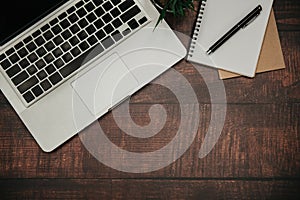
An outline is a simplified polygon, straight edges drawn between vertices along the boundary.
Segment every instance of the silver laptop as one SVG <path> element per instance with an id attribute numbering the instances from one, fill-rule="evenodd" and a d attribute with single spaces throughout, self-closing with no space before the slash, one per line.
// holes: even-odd
<path id="1" fill-rule="evenodd" d="M 166 23 L 164 22 L 154 29 L 159 14 L 149 0 L 54 0 L 48 1 L 28 0 L 19 2 L 13 6 L 14 1 L 8 1 L 1 6 L 0 35 L 0 86 L 2 91 L 41 148 L 46 152 L 50 152 L 96 120 L 138 90 L 161 74 L 183 58 L 186 54 L 186 50 Z M 74 120 L 74 110 L 80 113 L 79 119 Z"/>

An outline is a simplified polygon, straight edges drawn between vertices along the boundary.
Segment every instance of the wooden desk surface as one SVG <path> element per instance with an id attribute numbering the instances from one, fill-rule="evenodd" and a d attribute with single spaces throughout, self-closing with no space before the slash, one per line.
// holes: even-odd
<path id="1" fill-rule="evenodd" d="M 198 153 L 210 120 L 211 105 L 204 81 L 192 65 L 183 61 L 174 67 L 179 72 L 190 82 L 198 98 L 200 105 L 200 123 L 195 140 L 183 156 L 170 165 L 157 171 L 139 174 L 121 172 L 106 166 L 97 160 L 86 150 L 77 136 L 52 153 L 43 153 L 37 145 L 1 92 L 0 95 L 0 198 L 41 199 L 49 198 L 74 199 L 234 199 L 296 199 L 299 194 L 300 172 L 300 156 L 299 152 L 300 136 L 300 2 L 293 0 L 276 0 L 273 6 L 279 31 L 284 56 L 287 68 L 282 70 L 259 74 L 254 79 L 238 78 L 224 81 L 227 97 L 227 114 L 224 129 L 215 147 L 205 158 L 199 159 Z M 133 120 L 140 125 L 145 125 L 149 122 L 148 109 L 152 104 L 161 104 L 166 108 L 168 115 L 167 123 L 172 123 L 165 126 L 161 132 L 153 138 L 144 140 L 129 137 L 119 129 L 110 113 L 100 119 L 100 123 L 110 140 L 124 149 L 131 151 L 144 152 L 153 151 L 162 147 L 174 137 L 174 131 L 180 122 L 178 118 L 179 108 L 178 102 L 169 90 L 157 85 L 149 85 L 135 95 L 131 99 L 130 109 Z M 195 13 L 190 12 L 185 20 L 178 20 L 171 17 L 167 19 L 173 29 L 191 36 Z"/>

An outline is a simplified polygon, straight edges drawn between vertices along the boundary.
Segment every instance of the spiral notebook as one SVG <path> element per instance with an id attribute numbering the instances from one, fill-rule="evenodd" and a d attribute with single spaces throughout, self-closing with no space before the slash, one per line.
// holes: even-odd
<path id="1" fill-rule="evenodd" d="M 265 35 L 257 65 L 256 74 L 264 72 L 267 72 L 282 69 L 286 68 L 280 41 L 280 40 L 277 27 L 276 22 L 275 16 L 273 11 L 271 11 L 271 12 Z M 241 75 L 229 72 L 222 70 L 218 70 L 220 79 L 225 79 L 237 77 L 240 77 Z"/>
<path id="2" fill-rule="evenodd" d="M 235 73 L 250 77 L 254 77 L 258 60 L 264 37 L 273 2 L 273 0 L 253 0 L 249 1 L 241 0 L 202 0 L 197 19 L 187 59 L 189 61 L 204 65 L 213 67 Z M 250 24 L 245 28 L 239 31 L 212 54 L 208 56 L 206 52 L 212 44 L 213 44 L 244 17 L 258 5 L 262 5 L 262 11 L 258 17 Z"/>

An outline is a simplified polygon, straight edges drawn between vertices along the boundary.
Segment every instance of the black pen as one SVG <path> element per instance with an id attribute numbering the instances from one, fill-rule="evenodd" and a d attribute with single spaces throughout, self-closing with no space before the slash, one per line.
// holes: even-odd
<path id="1" fill-rule="evenodd" d="M 241 29 L 244 28 L 254 20 L 260 14 L 262 10 L 262 6 L 260 5 L 259 5 L 254 9 L 245 17 L 232 28 L 223 36 L 208 49 L 206 53 L 209 55 L 215 51 L 216 50 L 230 38 L 237 32 Z"/>

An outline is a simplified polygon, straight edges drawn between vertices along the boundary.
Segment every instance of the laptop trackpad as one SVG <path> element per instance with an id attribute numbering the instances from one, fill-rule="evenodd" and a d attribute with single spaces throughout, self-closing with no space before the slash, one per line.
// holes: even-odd
<path id="1" fill-rule="evenodd" d="M 110 56 L 105 60 L 98 63 L 96 61 L 93 68 L 72 82 L 72 86 L 93 115 L 105 112 L 114 105 L 128 96 L 132 94 L 133 90 L 139 85 L 137 81 L 117 54 L 115 53 Z"/>

